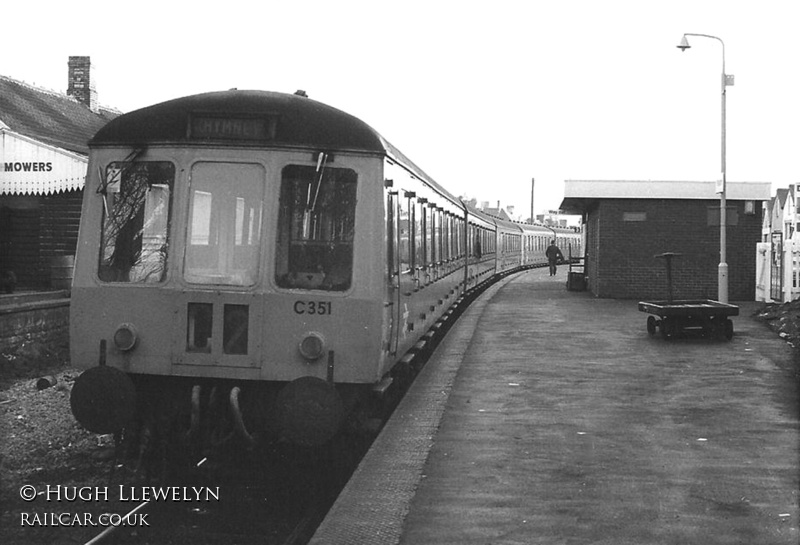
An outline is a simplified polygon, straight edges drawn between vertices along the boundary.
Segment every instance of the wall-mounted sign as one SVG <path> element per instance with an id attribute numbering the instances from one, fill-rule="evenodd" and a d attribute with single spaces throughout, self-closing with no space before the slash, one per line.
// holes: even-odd
<path id="1" fill-rule="evenodd" d="M 51 172 L 53 169 L 53 162 L 50 161 L 46 162 L 36 162 L 4 161 L 4 172 Z"/>
<path id="2" fill-rule="evenodd" d="M 80 189 L 84 187 L 88 160 L 84 156 L 43 143 L 24 136 L 2 131 L 0 135 L 0 194 L 34 195 L 49 194 Z"/>

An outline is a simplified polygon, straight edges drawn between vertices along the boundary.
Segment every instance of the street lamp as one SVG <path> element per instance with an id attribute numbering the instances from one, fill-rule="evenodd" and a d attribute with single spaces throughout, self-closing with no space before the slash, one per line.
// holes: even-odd
<path id="1" fill-rule="evenodd" d="M 685 33 L 677 47 L 683 51 L 691 47 L 688 42 L 687 36 L 692 36 L 710 38 L 719 41 L 722 47 L 721 103 L 721 177 L 716 192 L 720 194 L 720 261 L 718 269 L 718 300 L 723 303 L 728 303 L 728 266 L 726 260 L 726 157 L 726 87 L 734 84 L 734 76 L 725 74 L 725 49 L 724 42 L 719 37 L 703 34 Z"/>

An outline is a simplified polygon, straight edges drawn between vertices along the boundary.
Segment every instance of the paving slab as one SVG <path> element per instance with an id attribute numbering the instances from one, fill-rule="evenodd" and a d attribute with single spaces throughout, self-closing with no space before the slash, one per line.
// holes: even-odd
<path id="1" fill-rule="evenodd" d="M 553 279 L 543 269 L 509 276 L 476 301 L 442 343 L 354 476 L 311 543 L 496 544 L 799 544 L 800 434 L 797 375 L 793 349 L 751 316 L 757 304 L 740 302 L 740 316 L 734 318 L 735 335 L 731 341 L 693 337 L 668 340 L 646 333 L 646 314 L 638 311 L 637 301 L 598 299 L 588 293 L 566 291 L 564 270 Z"/>

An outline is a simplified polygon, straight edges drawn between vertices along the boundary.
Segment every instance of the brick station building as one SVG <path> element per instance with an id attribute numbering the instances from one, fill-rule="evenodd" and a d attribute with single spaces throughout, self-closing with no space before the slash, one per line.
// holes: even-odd
<path id="1" fill-rule="evenodd" d="M 582 215 L 585 235 L 585 259 L 588 290 L 596 296 L 605 298 L 664 299 L 668 296 L 665 261 L 654 256 L 668 252 L 682 254 L 671 261 L 674 298 L 689 299 L 718 299 L 718 267 L 720 259 L 720 199 L 712 182 L 566 180 L 565 196 L 560 208 L 565 212 Z M 762 224 L 762 202 L 770 199 L 770 182 L 731 182 L 726 184 L 727 260 L 730 301 L 753 301 L 755 293 L 756 244 L 760 241 Z"/>
<path id="2" fill-rule="evenodd" d="M 9 271 L 13 271 L 18 289 L 40 290 L 51 288 L 51 264 L 54 259 L 67 258 L 75 254 L 83 190 L 88 162 L 88 142 L 101 127 L 121 113 L 98 105 L 89 57 L 69 57 L 68 69 L 67 94 L 41 89 L 4 76 L 0 76 L 0 285 L 4 289 Z"/>

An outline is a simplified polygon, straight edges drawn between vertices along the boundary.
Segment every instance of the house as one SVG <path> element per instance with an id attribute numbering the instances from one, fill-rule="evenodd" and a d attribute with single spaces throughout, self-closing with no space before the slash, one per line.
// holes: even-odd
<path id="1" fill-rule="evenodd" d="M 758 253 L 756 292 L 756 301 L 779 301 L 788 302 L 800 298 L 800 237 L 798 233 L 798 184 L 791 184 L 786 188 L 778 188 L 773 197 L 764 203 L 764 218 L 761 231 L 762 235 Z"/>
<path id="2" fill-rule="evenodd" d="M 513 213 L 513 206 L 509 208 L 509 212 L 502 208 L 499 201 L 497 201 L 497 208 L 490 207 L 488 201 L 484 201 L 480 209 L 482 212 L 491 216 L 507 221 L 513 221 L 509 213 Z"/>
<path id="3" fill-rule="evenodd" d="M 782 222 L 774 226 L 781 229 L 784 241 L 792 239 L 796 228 L 796 215 L 797 211 L 795 185 L 790 185 L 786 191 L 786 195 L 781 216 Z"/>
<path id="4" fill-rule="evenodd" d="M 771 198 L 772 203 L 771 214 L 769 219 L 770 233 L 780 233 L 782 238 L 783 234 L 784 214 L 787 207 L 786 203 L 789 196 L 789 188 L 780 188 L 776 190 L 775 197 Z"/>
<path id="5" fill-rule="evenodd" d="M 89 57 L 69 56 L 67 94 L 38 88 L 5 76 L 0 76 L 0 281 L 9 289 L 13 272 L 18 289 L 41 290 L 56 287 L 51 280 L 51 263 L 59 259 L 69 259 L 75 251 L 82 198 L 88 162 L 88 142 L 101 127 L 121 112 L 99 106 Z"/>
<path id="6" fill-rule="evenodd" d="M 761 242 L 768 242 L 771 240 L 772 232 L 772 216 L 776 200 L 776 197 L 772 197 L 768 200 L 763 202 L 762 215 L 762 233 Z"/>
<path id="7" fill-rule="evenodd" d="M 584 222 L 587 284 L 594 296 L 613 298 L 660 299 L 668 297 L 665 261 L 654 257 L 666 253 L 680 254 L 672 260 L 673 296 L 684 299 L 717 299 L 720 255 L 720 199 L 713 182 L 567 180 L 561 209 L 569 213 L 581 214 Z M 731 301 L 754 299 L 756 246 L 762 237 L 762 201 L 769 201 L 771 185 L 767 182 L 729 182 L 726 188 L 726 247 L 728 270 L 729 297 Z"/>

